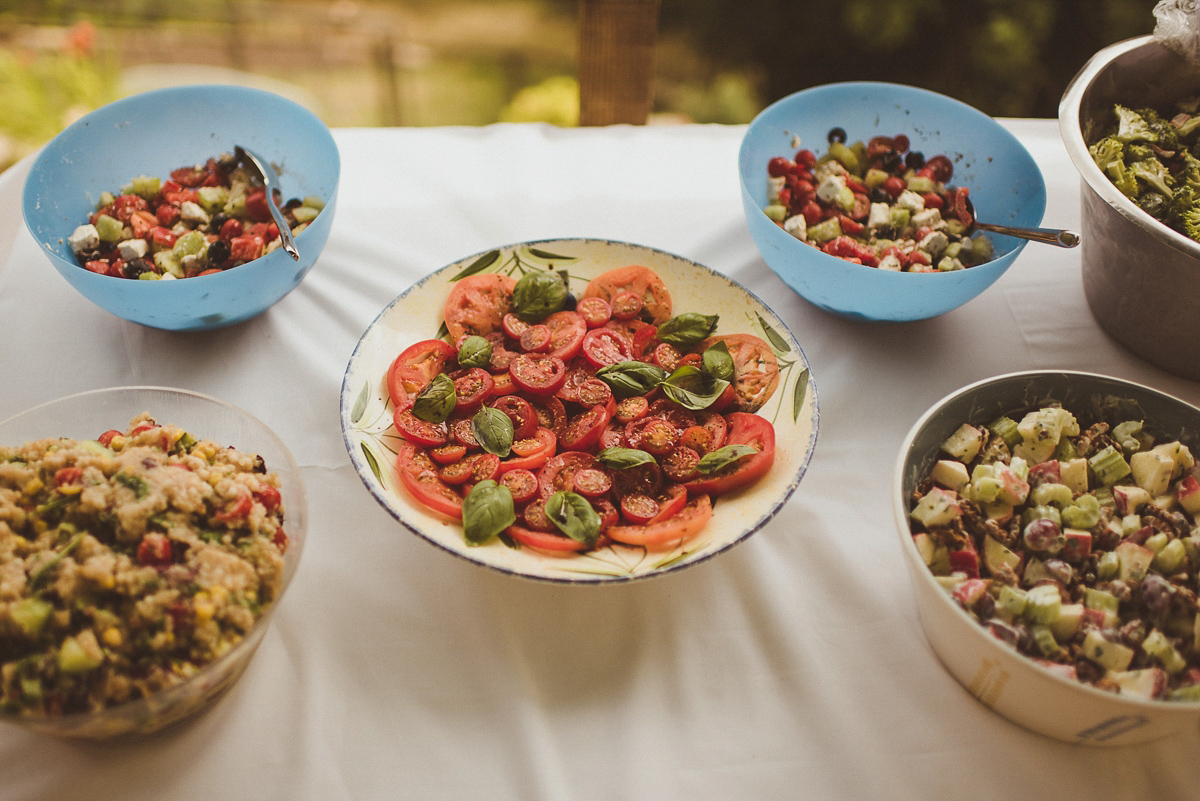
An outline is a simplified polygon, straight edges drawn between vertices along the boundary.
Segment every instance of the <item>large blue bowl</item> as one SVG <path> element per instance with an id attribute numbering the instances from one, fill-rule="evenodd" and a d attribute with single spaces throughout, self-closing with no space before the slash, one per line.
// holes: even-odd
<path id="1" fill-rule="evenodd" d="M 1021 143 L 995 120 L 972 107 L 935 92 L 890 83 L 848 82 L 819 86 L 789 95 L 766 108 L 749 125 L 738 154 L 743 205 L 749 229 L 766 263 L 799 294 L 820 308 L 851 318 L 878 321 L 911 321 L 936 316 L 957 308 L 980 294 L 1008 269 L 1026 244 L 1024 240 L 992 234 L 996 257 L 984 265 L 943 273 L 898 273 L 851 263 L 831 256 L 792 237 L 766 216 L 767 162 L 773 156 L 792 157 L 800 146 L 821 154 L 826 148 L 830 128 L 843 127 L 850 142 L 906 133 L 913 148 L 927 155 L 945 154 L 956 164 L 952 185 L 969 187 L 977 219 L 998 224 L 1033 227 L 1040 225 L 1046 204 L 1045 184 L 1039 168 Z"/>
<path id="2" fill-rule="evenodd" d="M 23 211 L 26 225 L 59 273 L 84 296 L 116 316 L 151 327 L 172 330 L 204 330 L 238 323 L 261 313 L 294 289 L 315 263 L 328 238 L 334 214 L 340 170 L 340 156 L 328 128 L 306 108 L 270 92 L 226 85 L 193 85 L 146 92 L 111 103 L 79 119 L 47 144 L 32 164 L 23 191 Z M 172 281 L 140 281 L 95 274 L 79 266 L 66 241 L 75 227 L 85 222 L 103 191 L 116 191 L 140 174 L 165 178 L 171 170 L 233 150 L 237 144 L 255 151 L 278 168 L 285 197 L 320 196 L 326 207 L 295 240 L 301 259 L 296 261 L 280 248 L 250 263 L 217 274 Z"/>

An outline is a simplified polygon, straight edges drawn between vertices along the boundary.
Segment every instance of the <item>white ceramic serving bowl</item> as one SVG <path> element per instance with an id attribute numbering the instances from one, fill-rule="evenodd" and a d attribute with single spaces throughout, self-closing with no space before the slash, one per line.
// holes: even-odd
<path id="1" fill-rule="evenodd" d="M 1178 399 L 1139 384 L 1088 373 L 1064 371 L 1032 371 L 997 376 L 965 386 L 935 403 L 910 429 L 895 463 L 892 501 L 895 521 L 912 583 L 923 630 L 934 651 L 950 673 L 976 698 L 999 714 L 1031 730 L 1071 743 L 1112 746 L 1141 743 L 1200 726 L 1200 703 L 1149 701 L 1114 694 L 1052 673 L 992 636 L 942 589 L 916 549 L 909 523 L 910 498 L 919 480 L 929 472 L 942 442 L 963 422 L 989 423 L 1002 413 L 1010 413 L 1053 399 L 1072 409 L 1089 408 L 1095 398 L 1114 398 L 1138 404 L 1145 422 L 1164 438 L 1178 438 L 1194 450 L 1200 447 L 1200 410 Z"/>
<path id="2" fill-rule="evenodd" d="M 215 398 L 185 390 L 161 387 L 135 386 L 95 390 L 52 400 L 0 422 L 0 442 L 13 445 L 50 436 L 92 440 L 108 429 L 124 430 L 133 417 L 146 410 L 160 423 L 178 425 L 195 436 L 262 456 L 268 469 L 278 474 L 289 544 L 284 556 L 283 580 L 279 595 L 236 646 L 183 682 L 148 697 L 92 713 L 33 717 L 0 714 L 0 721 L 17 724 L 42 733 L 80 739 L 99 739 L 148 734 L 189 719 L 212 706 L 242 675 L 263 638 L 297 568 L 306 538 L 307 507 L 300 469 L 282 441 L 265 424 L 247 412 Z"/>

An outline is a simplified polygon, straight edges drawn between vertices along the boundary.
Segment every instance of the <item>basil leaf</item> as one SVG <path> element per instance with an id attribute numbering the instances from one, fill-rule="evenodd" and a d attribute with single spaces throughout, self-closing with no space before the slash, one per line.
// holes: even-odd
<path id="1" fill-rule="evenodd" d="M 515 285 L 512 298 L 513 312 L 521 319 L 527 322 L 538 322 L 553 313 L 561 310 L 565 306 L 569 292 L 564 276 L 554 271 L 533 270 L 525 274 Z"/>
<path id="2" fill-rule="evenodd" d="M 710 475 L 741 460 L 759 452 L 753 446 L 742 444 L 730 444 L 722 447 L 703 456 L 697 464 L 696 469 L 700 474 Z"/>
<path id="3" fill-rule="evenodd" d="M 620 470 L 627 469 L 655 461 L 654 457 L 644 450 L 613 446 L 602 450 L 596 454 L 596 459 L 607 468 Z"/>
<path id="4" fill-rule="evenodd" d="M 662 341 L 684 349 L 696 344 L 710 336 L 715 329 L 719 318 L 718 315 L 706 315 L 688 312 L 674 317 L 661 324 L 657 332 L 657 338 Z"/>
<path id="5" fill-rule="evenodd" d="M 511 491 L 490 478 L 477 483 L 466 497 L 463 504 L 463 525 L 465 538 L 470 545 L 481 545 L 502 532 L 516 522 L 515 511 Z"/>
<path id="6" fill-rule="evenodd" d="M 472 417 L 471 424 L 472 433 L 485 451 L 501 457 L 507 457 L 510 453 L 514 435 L 514 428 L 512 420 L 508 415 L 498 409 L 484 406 Z"/>
<path id="7" fill-rule="evenodd" d="M 606 383 L 617 397 L 627 397 L 645 394 L 660 384 L 667 376 L 667 372 L 656 365 L 638 361 L 623 361 L 600 368 L 595 375 Z"/>
<path id="8" fill-rule="evenodd" d="M 454 409 L 457 397 L 453 380 L 447 374 L 439 373 L 415 396 L 412 410 L 413 414 L 421 420 L 438 423 L 445 421 Z"/>
<path id="9" fill-rule="evenodd" d="M 463 339 L 458 348 L 457 360 L 461 368 L 469 368 L 476 367 L 484 369 L 488 366 L 493 349 L 492 343 L 483 337 L 476 335 L 469 335 Z"/>
<path id="10" fill-rule="evenodd" d="M 685 408 L 695 411 L 706 409 L 718 399 L 729 385 L 729 381 L 708 376 L 701 369 L 691 365 L 684 365 L 672 372 L 659 386 L 667 397 Z"/>
<path id="11" fill-rule="evenodd" d="M 728 381 L 732 380 L 734 376 L 734 362 L 725 341 L 719 340 L 702 353 L 702 366 L 703 372 L 715 379 L 720 379 Z"/>
<path id="12" fill-rule="evenodd" d="M 600 517 L 584 496 L 570 491 L 558 491 L 548 498 L 545 505 L 545 510 L 550 520 L 568 537 L 589 547 L 595 544 L 599 537 L 601 524 Z"/>

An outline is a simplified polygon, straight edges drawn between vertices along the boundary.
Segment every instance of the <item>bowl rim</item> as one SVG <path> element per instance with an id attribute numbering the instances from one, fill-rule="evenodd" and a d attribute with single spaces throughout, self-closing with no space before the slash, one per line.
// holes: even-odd
<path id="1" fill-rule="evenodd" d="M 1062 688 L 1108 704 L 1123 705 L 1143 712 L 1147 710 L 1168 713 L 1200 713 L 1200 700 L 1167 701 L 1162 699 L 1139 699 L 1099 689 L 1087 683 L 1065 678 L 1037 663 L 1034 659 L 1008 647 L 987 633 L 982 625 L 954 602 L 938 583 L 917 552 L 913 540 L 907 505 L 903 490 L 905 475 L 909 467 L 909 453 L 917 436 L 935 415 L 948 403 L 990 385 L 1050 375 L 1094 379 L 1128 385 L 1192 409 L 1200 418 L 1200 409 L 1177 397 L 1137 382 L 1099 373 L 1067 369 L 1038 369 L 1004 373 L 975 381 L 948 393 L 928 407 L 905 434 L 893 467 L 892 480 L 892 502 L 893 516 L 911 578 L 936 594 L 942 607 L 952 610 L 956 618 L 971 632 L 970 636 L 988 651 L 1008 656 L 1015 663 L 1034 670 L 1037 676 L 1059 683 Z M 916 604 L 919 610 L 921 603 L 917 597 Z M 923 619 L 921 623 L 923 634 L 925 623 Z"/>
<path id="2" fill-rule="evenodd" d="M 1200 260 L 1200 243 L 1187 237 L 1154 218 L 1127 198 L 1102 171 L 1092 158 L 1082 132 L 1080 117 L 1084 96 L 1097 78 L 1121 56 L 1149 45 L 1162 46 L 1151 33 L 1114 43 L 1096 52 L 1069 82 L 1059 103 L 1058 128 L 1067 153 L 1084 182 L 1113 210 L 1163 243 Z"/>
<path id="3" fill-rule="evenodd" d="M 1039 224 L 1045 214 L 1047 202 L 1045 177 L 1033 156 L 1019 140 L 993 117 L 965 102 L 936 91 L 906 84 L 884 81 L 839 81 L 807 87 L 779 98 L 760 111 L 748 124 L 741 140 L 738 153 L 738 171 L 740 187 L 744 196 L 756 201 L 747 183 L 747 175 L 743 168 L 750 139 L 756 125 L 769 113 L 801 97 L 834 90 L 852 90 L 856 88 L 884 89 L 924 96 L 991 123 L 1003 138 L 1010 139 L 1028 157 L 1037 181 L 1035 191 L 1040 195 Z M 1029 243 L 1027 239 L 1018 239 L 1012 249 L 987 262 L 967 269 L 974 270 L 996 264 L 1005 257 L 1011 257 L 997 277 L 1006 271 Z M 815 248 L 810 249 L 828 259 L 827 264 L 840 264 L 864 275 L 878 272 L 878 268 L 846 261 Z M 930 276 L 953 276 L 957 271 L 935 271 L 930 273 L 917 273 L 927 280 L 940 280 Z"/>

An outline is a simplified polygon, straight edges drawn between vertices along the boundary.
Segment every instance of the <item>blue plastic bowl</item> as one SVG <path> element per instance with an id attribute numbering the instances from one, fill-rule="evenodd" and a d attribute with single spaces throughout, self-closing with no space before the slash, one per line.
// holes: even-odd
<path id="1" fill-rule="evenodd" d="M 314 264 L 326 242 L 333 221 L 340 170 L 340 156 L 328 128 L 310 111 L 287 99 L 266 91 L 225 85 L 194 85 L 146 92 L 111 103 L 79 119 L 46 145 L 31 166 L 22 194 L 25 224 L 59 273 L 84 296 L 116 316 L 151 327 L 172 330 L 202 330 L 232 325 L 260 314 L 297 286 Z M 170 171 L 233 150 L 237 144 L 255 151 L 278 168 L 285 198 L 319 196 L 325 200 L 325 208 L 295 240 L 301 259 L 296 261 L 280 248 L 250 263 L 217 274 L 172 281 L 140 281 L 95 274 L 79 266 L 66 239 L 90 215 L 103 191 L 114 192 L 140 174 L 166 178 Z"/>
<path id="2" fill-rule="evenodd" d="M 743 204 L 748 227 L 766 263 L 794 290 L 817 307 L 848 317 L 874 321 L 912 321 L 936 316 L 959 307 L 984 291 L 1008 269 L 1026 244 L 1024 240 L 992 234 L 996 257 L 983 265 L 942 273 L 898 273 L 846 262 L 795 239 L 766 216 L 767 162 L 772 156 L 792 157 L 801 146 L 823 154 L 830 128 L 843 127 L 849 142 L 906 133 L 913 148 L 929 157 L 945 153 L 956 165 L 950 185 L 968 186 L 978 219 L 999 224 L 1036 227 L 1041 223 L 1047 201 L 1044 180 L 1034 160 L 1017 139 L 992 118 L 963 103 L 931 91 L 890 83 L 848 82 L 814 87 L 785 97 L 766 108 L 750 123 L 739 150 L 739 169 Z"/>

